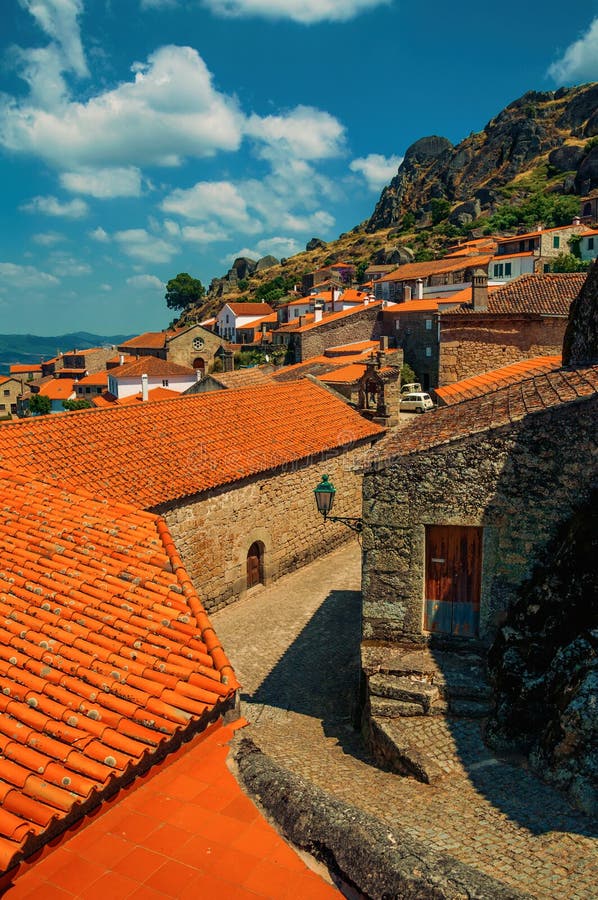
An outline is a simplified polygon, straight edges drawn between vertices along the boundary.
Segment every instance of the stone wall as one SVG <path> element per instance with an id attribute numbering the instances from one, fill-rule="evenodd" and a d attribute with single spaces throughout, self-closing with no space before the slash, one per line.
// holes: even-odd
<path id="1" fill-rule="evenodd" d="M 352 533 L 346 526 L 330 522 L 324 523 L 316 508 L 313 492 L 323 473 L 328 473 L 337 490 L 334 514 L 356 516 L 361 514 L 361 477 L 352 471 L 370 446 L 367 442 L 349 451 L 299 463 L 284 470 L 280 468 L 239 482 L 229 488 L 211 492 L 168 509 L 159 510 L 166 520 L 178 550 L 207 610 L 212 612 L 245 596 L 247 589 L 246 561 L 249 547 L 258 540 L 264 547 L 264 583 L 268 584 L 283 575 L 307 563 L 350 538 Z"/>
<path id="2" fill-rule="evenodd" d="M 314 356 L 320 355 L 328 348 L 368 340 L 377 340 L 381 332 L 381 322 L 377 320 L 381 313 L 380 305 L 376 304 L 352 315 L 328 322 L 324 319 L 321 324 L 304 332 L 297 332 L 293 334 L 292 339 L 296 362 L 301 362 Z"/>
<path id="3" fill-rule="evenodd" d="M 199 358 L 203 359 L 206 372 L 213 362 L 216 353 L 222 345 L 222 340 L 216 335 L 200 326 L 196 325 L 169 339 L 167 345 L 167 355 L 169 361 L 184 366 L 193 367 L 194 361 Z M 193 346 L 194 339 L 203 341 L 203 346 L 197 349 Z"/>
<path id="4" fill-rule="evenodd" d="M 556 317 L 496 315 L 482 313 L 469 315 L 444 313 L 441 318 L 440 355 L 438 384 L 442 386 L 528 358 L 544 355 L 560 355 L 567 321 L 565 317 Z"/>
<path id="5" fill-rule="evenodd" d="M 365 640 L 422 640 L 425 555 L 425 528 L 427 524 L 483 526 L 480 637 L 490 642 L 522 583 L 529 577 L 558 526 L 589 496 L 596 467 L 591 463 L 598 436 L 598 398 L 581 403 L 559 407 L 528 416 L 523 421 L 399 459 L 378 473 L 369 473 L 364 477 L 363 588 L 363 635 Z"/>
<path id="6" fill-rule="evenodd" d="M 383 312 L 382 333 L 403 350 L 404 362 L 410 365 L 425 391 L 438 386 L 439 357 L 438 326 L 439 315 L 433 311 L 426 312 L 402 313 L 400 308 Z"/>

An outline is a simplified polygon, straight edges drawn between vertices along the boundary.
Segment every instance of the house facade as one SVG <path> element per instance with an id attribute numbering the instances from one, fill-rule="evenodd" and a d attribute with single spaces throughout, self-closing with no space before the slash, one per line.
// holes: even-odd
<path id="1" fill-rule="evenodd" d="M 135 337 L 125 342 L 118 347 L 119 352 L 128 356 L 151 356 L 198 370 L 203 374 L 209 370 L 222 346 L 222 340 L 216 335 L 199 324 L 194 324 L 174 331 L 150 332 Z"/>
<path id="2" fill-rule="evenodd" d="M 150 391 L 156 388 L 168 388 L 171 392 L 182 393 L 197 382 L 200 370 L 179 365 L 170 361 L 151 356 L 147 356 L 107 371 L 107 382 L 108 392 L 118 400 L 135 395 L 146 390 Z"/>
<path id="3" fill-rule="evenodd" d="M 266 303 L 238 302 L 231 302 L 225 304 L 216 316 L 215 332 L 224 340 L 234 343 L 241 343 L 239 337 L 238 330 L 250 325 L 258 320 L 271 315 L 275 311 Z"/>

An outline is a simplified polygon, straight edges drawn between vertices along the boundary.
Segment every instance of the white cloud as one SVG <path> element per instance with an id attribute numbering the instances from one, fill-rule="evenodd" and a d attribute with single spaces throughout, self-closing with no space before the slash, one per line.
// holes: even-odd
<path id="1" fill-rule="evenodd" d="M 399 167 L 403 160 L 403 157 L 395 155 L 389 157 L 385 157 L 381 154 L 371 153 L 367 157 L 357 158 L 350 163 L 350 169 L 363 175 L 369 188 L 374 191 L 381 190 L 396 174 Z"/>
<path id="2" fill-rule="evenodd" d="M 326 112 L 312 107 L 299 106 L 284 115 L 274 115 L 263 117 L 254 114 L 248 118 L 245 129 L 246 133 L 263 144 L 259 154 L 266 158 L 290 156 L 295 159 L 312 160 L 328 158 L 336 156 L 342 151 L 345 135 L 344 126 L 333 116 Z"/>
<path id="3" fill-rule="evenodd" d="M 113 289 L 111 285 L 106 283 L 102 283 L 101 285 L 100 283 L 100 289 L 104 292 L 111 292 Z"/>
<path id="4" fill-rule="evenodd" d="M 59 284 L 59 279 L 53 275 L 39 270 L 32 266 L 23 266 L 7 262 L 0 262 L 0 284 L 22 288 L 40 288 L 53 286 Z"/>
<path id="5" fill-rule="evenodd" d="M 134 167 L 118 167 L 103 169 L 84 169 L 73 172 L 65 172 L 60 175 L 60 182 L 63 187 L 73 193 L 85 194 L 100 199 L 120 197 L 137 197 L 141 196 L 142 181 L 140 169 Z"/>
<path id="6" fill-rule="evenodd" d="M 598 16 L 591 22 L 587 32 L 574 42 L 568 46 L 564 53 L 549 67 L 547 74 L 558 84 L 568 84 L 586 81 L 592 81 L 598 79 Z"/>
<path id="7" fill-rule="evenodd" d="M 84 201 L 77 199 L 63 203 L 53 196 L 36 196 L 30 201 L 19 208 L 24 211 L 34 213 L 39 213 L 51 216 L 75 219 L 81 218 L 87 215 L 88 211 L 88 206 Z"/>
<path id="8" fill-rule="evenodd" d="M 257 16 L 272 19 L 289 19 L 298 23 L 307 25 L 325 21 L 336 22 L 348 21 L 361 13 L 379 6 L 388 4 L 391 0 L 203 0 L 204 5 L 216 15 L 242 17 Z"/>
<path id="9" fill-rule="evenodd" d="M 156 165 L 168 166 L 179 165 L 186 157 L 207 157 L 221 150 L 236 150 L 240 145 L 243 119 L 235 101 L 214 89 L 211 75 L 197 51 L 189 47 L 164 46 L 151 55 L 146 63 L 136 63 L 133 67 L 134 79 L 89 99 L 86 103 L 64 101 L 57 110 L 49 110 L 28 102 L 4 101 L 0 123 L 0 144 L 14 151 L 32 153 L 58 168 L 77 170 L 97 166 L 108 167 Z"/>
<path id="10" fill-rule="evenodd" d="M 97 228 L 90 232 L 89 231 L 89 236 L 93 239 L 101 243 L 108 243 L 111 239 L 107 232 L 99 225 Z"/>
<path id="11" fill-rule="evenodd" d="M 64 235 L 54 231 L 49 232 L 45 232 L 34 234 L 31 239 L 36 243 L 42 246 L 52 246 L 65 240 L 66 240 Z"/>
<path id="12" fill-rule="evenodd" d="M 119 244 L 124 252 L 128 255 L 148 262 L 159 263 L 169 262 L 179 250 L 175 245 L 142 229 L 129 229 L 114 233 L 114 238 Z"/>
<path id="13" fill-rule="evenodd" d="M 226 240 L 230 235 L 226 232 L 215 227 L 197 226 L 184 226 L 181 230 L 181 236 L 184 241 L 196 243 L 208 243 Z"/>
<path id="14" fill-rule="evenodd" d="M 126 279 L 126 283 L 134 289 L 143 290 L 158 290 L 162 292 L 165 290 L 166 285 L 157 276 L 146 274 L 140 274 Z"/>
<path id="15" fill-rule="evenodd" d="M 52 270 L 55 275 L 61 277 L 74 277 L 87 274 L 91 271 L 91 266 L 76 259 L 63 251 L 57 251 L 52 254 L 51 263 Z"/>
<path id="16" fill-rule="evenodd" d="M 170 9 L 176 7 L 178 4 L 178 0 L 140 0 L 140 7 L 142 10 L 155 9 Z"/>
<path id="17" fill-rule="evenodd" d="M 63 58 L 65 67 L 71 70 L 80 76 L 86 76 L 88 72 L 80 35 L 78 20 L 83 11 L 83 0 L 19 0 L 20 5 L 32 15 L 38 25 L 59 49 Z"/>
<path id="18" fill-rule="evenodd" d="M 199 182 L 189 189 L 177 189 L 164 199 L 161 206 L 165 212 L 177 214 L 188 219 L 204 222 L 218 221 L 246 233 L 254 233 L 260 230 L 260 224 L 249 215 L 247 204 L 237 187 L 229 181 L 219 182 Z"/>

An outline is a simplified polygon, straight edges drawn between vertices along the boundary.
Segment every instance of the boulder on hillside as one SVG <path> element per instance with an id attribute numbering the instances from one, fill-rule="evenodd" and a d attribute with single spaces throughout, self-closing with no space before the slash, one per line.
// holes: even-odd
<path id="1" fill-rule="evenodd" d="M 306 247 L 306 251 L 311 251 L 319 249 L 326 249 L 326 242 L 318 238 L 314 237 L 307 242 Z"/>
<path id="2" fill-rule="evenodd" d="M 584 129 L 584 137 L 589 138 L 598 135 L 598 108 L 593 115 L 589 119 Z"/>
<path id="3" fill-rule="evenodd" d="M 552 168 L 559 172 L 569 172 L 577 169 L 585 154 L 584 148 L 579 146 L 569 145 L 554 149 L 548 156 L 548 161 Z"/>
<path id="4" fill-rule="evenodd" d="M 581 89 L 579 93 L 568 103 L 562 116 L 558 119 L 557 124 L 559 128 L 566 128 L 577 129 L 584 125 L 587 120 L 594 115 L 598 107 L 598 83 Z"/>
<path id="5" fill-rule="evenodd" d="M 279 264 L 280 261 L 272 255 L 267 255 L 257 260 L 255 271 L 259 272 L 263 270 Z"/>
<path id="6" fill-rule="evenodd" d="M 256 262 L 252 258 L 240 257 L 234 261 L 232 266 L 228 273 L 228 277 L 230 281 L 244 279 L 250 276 L 256 269 Z"/>
<path id="7" fill-rule="evenodd" d="M 584 195 L 598 187 L 598 146 L 594 146 L 585 157 L 578 170 L 575 180 L 575 184 L 577 192 Z"/>
<path id="8" fill-rule="evenodd" d="M 463 202 L 453 209 L 449 216 L 449 223 L 456 225 L 461 225 L 468 224 L 480 217 L 482 210 L 482 206 L 479 199 L 476 199 Z"/>

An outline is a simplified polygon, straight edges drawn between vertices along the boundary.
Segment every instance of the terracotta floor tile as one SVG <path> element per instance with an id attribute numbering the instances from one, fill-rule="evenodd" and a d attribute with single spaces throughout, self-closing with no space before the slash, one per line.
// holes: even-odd
<path id="1" fill-rule="evenodd" d="M 196 817 L 195 826 L 195 833 L 209 840 L 225 844 L 229 843 L 237 835 L 237 822 L 233 819 L 227 817 L 219 813 L 197 807 L 200 813 Z"/>
<path id="2" fill-rule="evenodd" d="M 183 801 L 187 801 L 201 791 L 207 787 L 207 783 L 200 779 L 196 779 L 184 774 L 180 774 L 175 777 L 171 777 L 166 788 L 163 783 L 161 788 L 167 796 L 178 799 Z"/>
<path id="3" fill-rule="evenodd" d="M 197 871 L 190 867 L 175 861 L 169 860 L 149 878 L 144 882 L 148 886 L 164 894 L 165 896 L 177 898 L 182 890 L 189 881 L 197 875 Z"/>
<path id="4" fill-rule="evenodd" d="M 210 859 L 215 852 L 225 849 L 226 845 L 219 844 L 216 842 L 208 841 L 202 836 L 196 835 L 192 837 L 176 851 L 176 860 L 196 869 L 201 872 L 205 872 L 204 862 L 206 858 Z"/>
<path id="5" fill-rule="evenodd" d="M 232 801 L 239 797 L 239 787 L 234 784 L 212 784 L 205 787 L 196 794 L 190 797 L 193 802 L 199 805 L 203 808 L 218 812 L 222 811 L 224 807 L 228 806 Z"/>
<path id="6" fill-rule="evenodd" d="M 179 800 L 172 798 L 161 792 L 145 790 L 141 792 L 141 797 L 136 807 L 138 813 L 153 817 L 155 821 L 162 821 L 166 819 L 170 813 L 179 808 L 180 804 Z"/>
<path id="7" fill-rule="evenodd" d="M 108 871 L 92 884 L 86 887 L 77 897 L 81 900 L 118 900 L 123 900 L 128 897 L 138 886 L 138 882 L 113 871 Z M 39 900 L 44 900 L 41 896 Z"/>
<path id="8" fill-rule="evenodd" d="M 233 897 L 239 896 L 238 891 L 243 890 L 248 890 L 238 885 L 225 881 L 221 875 L 216 875 L 204 873 L 198 875 L 187 884 L 182 890 L 177 900 L 207 900 L 207 898 L 213 898 L 213 900 L 232 900 Z M 245 896 L 252 897 L 250 892 Z M 255 893 L 252 900 L 256 900 Z"/>
<path id="9" fill-rule="evenodd" d="M 223 815 L 248 823 L 252 822 L 261 817 L 257 808 L 250 799 L 243 794 L 239 794 L 226 806 L 220 810 Z"/>
<path id="10" fill-rule="evenodd" d="M 336 887 L 328 883 L 322 878 L 312 871 L 307 870 L 302 874 L 297 874 L 287 888 L 287 892 L 280 896 L 277 900 L 310 900 L 339 900 L 343 895 Z"/>
<path id="11" fill-rule="evenodd" d="M 152 850 L 172 859 L 177 859 L 177 852 L 189 839 L 189 832 L 179 828 L 167 822 L 162 824 L 144 840 L 143 845 L 147 849 Z"/>
<path id="12" fill-rule="evenodd" d="M 163 865 L 166 859 L 163 855 L 146 849 L 143 847 L 135 847 L 129 854 L 112 867 L 114 871 L 125 876 L 133 879 L 140 884 L 144 883 L 150 875 Z"/>
<path id="13" fill-rule="evenodd" d="M 99 833 L 94 831 L 95 842 L 81 850 L 78 850 L 77 855 L 107 868 L 111 868 L 128 854 L 132 851 L 132 847 L 131 843 L 116 835 L 109 833 Z"/>
<path id="14" fill-rule="evenodd" d="M 296 872 L 306 872 L 306 865 L 296 851 L 281 839 L 274 847 L 270 853 L 266 854 L 264 858 L 277 865 L 282 866 Z"/>
<path id="15" fill-rule="evenodd" d="M 260 860 L 254 868 L 242 882 L 243 886 L 273 900 L 278 900 L 286 894 L 290 882 L 297 880 L 298 874 L 284 867 L 279 866 L 266 860 Z"/>
<path id="16" fill-rule="evenodd" d="M 245 829 L 239 832 L 232 841 L 232 846 L 242 850 L 248 854 L 256 856 L 260 859 L 266 858 L 276 851 L 280 837 L 272 830 L 267 825 L 264 820 L 259 820 L 250 825 Z"/>
<path id="17" fill-rule="evenodd" d="M 105 871 L 105 867 L 94 862 L 75 855 L 71 854 L 71 859 L 61 868 L 55 871 L 53 875 L 49 880 L 55 885 L 76 895 L 80 893 L 87 887 L 103 875 Z"/>
<path id="18" fill-rule="evenodd" d="M 127 900 L 163 900 L 163 896 L 162 894 L 146 885 L 140 885 L 134 892 L 128 895 Z M 115 900 L 117 899 L 107 895 L 106 900 Z M 194 900 L 201 900 L 198 894 Z M 118 900 L 122 900 L 122 898 L 118 898 Z"/>
<path id="19" fill-rule="evenodd" d="M 73 898 L 75 895 L 67 890 L 52 883 L 48 882 L 43 882 L 40 888 L 39 900 L 61 900 L 67 900 L 67 898 Z"/>
<path id="20" fill-rule="evenodd" d="M 156 818 L 138 813 L 131 813 L 119 822 L 117 830 L 111 829 L 112 833 L 132 843 L 142 844 L 144 840 L 156 827 Z"/>
<path id="21" fill-rule="evenodd" d="M 41 898 L 41 886 L 44 881 L 40 878 L 34 877 L 33 873 L 30 873 L 17 879 L 15 883 L 6 890 L 2 896 L 10 900 L 35 900 L 35 898 Z"/>
<path id="22" fill-rule="evenodd" d="M 186 831 L 191 835 L 199 833 L 198 828 L 199 824 L 210 811 L 203 810 L 198 804 L 185 804 L 179 802 L 178 808 L 170 812 L 165 820 L 171 824 Z"/>
<path id="23" fill-rule="evenodd" d="M 204 840 L 204 845 L 209 851 L 204 853 L 201 857 L 199 868 L 207 873 L 216 874 L 226 872 L 231 880 L 242 883 L 247 875 L 256 867 L 259 861 L 256 857 L 234 848 L 217 844 L 207 845 Z"/>

